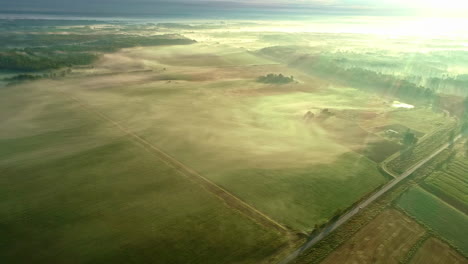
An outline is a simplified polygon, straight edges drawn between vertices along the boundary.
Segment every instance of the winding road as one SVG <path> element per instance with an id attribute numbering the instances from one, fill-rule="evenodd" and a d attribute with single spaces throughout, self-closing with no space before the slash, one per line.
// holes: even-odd
<path id="1" fill-rule="evenodd" d="M 357 205 L 347 213 L 343 215 L 336 221 L 326 226 L 320 233 L 312 235 L 309 240 L 305 244 L 285 258 L 278 264 L 286 264 L 290 263 L 295 259 L 303 252 L 309 249 L 346 222 L 355 215 L 362 209 L 366 207 L 391 189 L 396 185 L 408 177 L 422 166 L 428 162 L 462 137 L 463 136 L 459 135 L 454 138 L 453 142 L 445 144 L 438 149 L 430 155 L 424 159 L 420 161 L 400 175 L 395 176 L 395 179 L 389 182 L 376 192 L 367 199 Z M 387 173 L 391 174 L 393 173 L 388 172 L 384 166 L 383 168 Z"/>

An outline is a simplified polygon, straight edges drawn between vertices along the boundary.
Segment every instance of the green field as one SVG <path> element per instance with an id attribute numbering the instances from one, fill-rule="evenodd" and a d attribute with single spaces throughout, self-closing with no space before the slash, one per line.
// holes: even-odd
<path id="1" fill-rule="evenodd" d="M 466 191 L 468 188 L 468 162 L 465 157 L 460 156 L 453 161 L 442 171 L 438 171 L 433 173 L 428 177 L 424 181 L 428 189 L 435 193 L 443 199 L 450 203 L 454 206 L 465 212 L 468 211 L 468 198 Z"/>
<path id="2" fill-rule="evenodd" d="M 151 72 L 131 73 L 115 75 L 76 76 L 76 78 L 42 82 L 44 86 L 62 90 L 78 98 L 153 144 L 276 220 L 296 230 L 307 231 L 330 218 L 338 209 L 344 209 L 386 181 L 385 177 L 378 172 L 376 163 L 371 161 L 379 152 L 379 143 L 386 141 L 360 128 L 358 124 L 341 116 L 344 112 L 392 110 L 372 95 L 351 88 L 325 87 L 323 81 L 289 70 L 286 66 L 265 63 L 264 59 L 255 60 L 252 55 L 239 56 L 238 66 L 214 67 L 221 61 L 229 61 L 234 51 L 228 49 L 211 56 L 203 45 L 195 51 L 181 47 L 135 49 L 105 57 L 95 69 L 114 69 L 115 61 L 120 60 L 119 67 L 131 67 L 137 62 L 151 68 Z M 289 75 L 294 75 L 298 82 L 279 86 L 257 83 L 256 78 L 271 72 L 282 72 Z M 318 114 L 325 108 L 333 109 L 335 115 L 323 121 L 305 122 L 302 117 L 308 110 Z M 207 60 L 195 60 L 192 65 L 186 57 L 207 58 Z"/>
<path id="3" fill-rule="evenodd" d="M 330 166 L 326 164 L 320 164 L 298 169 L 257 169 L 235 170 L 229 173 L 224 172 L 219 175 L 213 175 L 220 183 L 239 195 L 243 199 L 249 201 L 258 208 L 289 226 L 305 230 L 310 229 L 310 223 L 325 223 L 339 209 L 343 210 L 349 206 L 351 201 L 357 201 L 371 189 L 378 187 L 378 183 L 384 183 L 384 177 L 376 178 L 379 173 L 374 162 L 352 152 L 341 155 L 335 162 L 340 166 Z"/>
<path id="4" fill-rule="evenodd" d="M 464 70 L 467 57 L 460 50 L 461 42 L 449 41 L 456 50 L 443 50 L 442 40 L 380 36 L 369 34 L 333 33 L 346 27 L 314 21 L 192 21 L 188 24 L 139 22 L 122 20 L 76 21 L 37 19 L 0 19 L 0 176 L 0 263 L 56 263 L 269 264 L 276 263 L 295 250 L 309 238 L 334 224 L 337 218 L 391 179 L 381 163 L 396 174 L 402 173 L 446 143 L 465 110 L 461 96 L 468 80 Z M 446 166 L 443 161 L 452 149 L 447 149 L 411 176 L 421 185 L 406 192 L 411 181 L 401 183 L 365 208 L 355 208 L 357 214 L 298 258 L 299 263 L 409 263 L 413 256 L 421 263 L 433 248 L 443 250 L 439 262 L 449 258 L 455 250 L 446 244 L 426 243 L 433 234 L 468 254 L 466 203 L 466 162 L 459 159 Z M 420 139 L 410 152 L 402 151 L 402 139 L 409 129 Z M 358 28 L 374 20 L 337 19 Z M 441 171 L 422 179 L 436 169 Z"/>
<path id="5" fill-rule="evenodd" d="M 0 129 L 0 262 L 5 263 L 215 263 L 260 263 L 275 252 L 286 241 L 281 235 L 258 224 L 229 208 L 219 199 L 166 165 L 152 153 L 136 143 L 114 126 L 85 110 L 62 94 L 43 88 L 12 87 L 0 90 L 0 113 L 3 124 Z"/>
<path id="6" fill-rule="evenodd" d="M 397 203 L 399 207 L 445 239 L 449 241 L 460 250 L 463 254 L 468 255 L 468 229 L 462 227 L 468 226 L 468 217 L 464 214 L 440 200 L 435 196 L 418 187 L 413 187 L 402 195 L 399 199 Z"/>

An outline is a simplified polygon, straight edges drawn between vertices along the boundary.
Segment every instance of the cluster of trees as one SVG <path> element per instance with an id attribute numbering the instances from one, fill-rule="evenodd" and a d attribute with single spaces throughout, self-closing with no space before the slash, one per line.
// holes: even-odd
<path id="1" fill-rule="evenodd" d="M 438 91 L 442 91 L 451 92 L 455 94 L 467 96 L 468 94 L 468 90 L 465 88 L 468 87 L 468 79 L 465 78 L 467 77 L 461 77 L 464 75 L 462 75 L 455 78 L 450 77 L 448 78 L 431 78 L 427 81 L 426 86 L 430 88 Z"/>
<path id="2" fill-rule="evenodd" d="M 285 84 L 289 83 L 294 82 L 294 78 L 293 76 L 287 77 L 282 74 L 269 74 L 265 76 L 260 76 L 257 81 L 262 83 L 275 84 Z"/>
<path id="3" fill-rule="evenodd" d="M 20 74 L 9 78 L 5 78 L 3 79 L 4 81 L 13 82 L 18 82 L 32 80 L 42 79 L 44 77 L 40 75 L 24 74 Z"/>
<path id="4" fill-rule="evenodd" d="M 407 130 L 403 135 L 402 139 L 402 143 L 405 148 L 409 148 L 417 144 L 418 140 L 417 136 L 409 130 Z"/>
<path id="5" fill-rule="evenodd" d="M 307 57 L 297 62 L 297 66 L 305 69 L 309 69 L 316 73 L 324 75 L 328 78 L 333 78 L 342 83 L 348 85 L 352 85 L 359 88 L 395 97 L 410 103 L 430 103 L 435 110 L 446 109 L 454 116 L 461 117 L 468 122 L 468 98 L 463 102 L 464 106 L 460 105 L 460 97 L 454 96 L 451 97 L 446 95 L 437 93 L 435 89 L 439 89 L 441 85 L 451 84 L 466 88 L 468 84 L 468 77 L 464 76 L 453 79 L 448 78 L 444 79 L 432 78 L 432 84 L 428 88 L 414 83 L 396 76 L 384 74 L 370 70 L 359 68 L 345 68 L 332 61 L 325 58 L 317 58 Z"/>
<path id="6" fill-rule="evenodd" d="M 350 85 L 375 92 L 379 92 L 383 94 L 396 97 L 409 102 L 415 103 L 420 101 L 431 102 L 436 94 L 434 90 L 423 87 L 395 76 L 381 73 L 370 70 L 355 67 L 351 68 L 346 68 L 341 66 L 337 63 L 326 58 L 314 57 L 302 57 L 293 64 L 294 66 L 317 73 L 347 85 Z"/>
<path id="7" fill-rule="evenodd" d="M 93 63 L 98 57 L 98 55 L 94 53 L 54 53 L 50 52 L 46 53 L 14 52 L 8 52 L 0 53 L 0 70 L 30 72 L 48 70 L 74 66 L 75 65 L 87 65 Z"/>
<path id="8" fill-rule="evenodd" d="M 323 109 L 322 109 L 319 114 L 316 115 L 310 111 L 308 111 L 305 115 L 304 113 L 303 120 L 306 121 L 310 121 L 316 118 L 319 120 L 325 120 L 335 115 L 333 112 L 332 112 L 327 108 Z"/>
<path id="9" fill-rule="evenodd" d="M 23 39 L 17 36 L 10 39 L 4 36 L 0 38 L 0 55 L 0 70 L 19 71 L 38 71 L 62 68 L 77 65 L 87 65 L 93 63 L 98 57 L 100 52 L 113 52 L 123 48 L 127 48 L 139 46 L 178 45 L 192 44 L 195 41 L 176 35 L 146 36 L 131 36 L 120 34 L 94 35 L 70 34 L 66 35 L 52 34 L 39 34 L 32 36 L 27 35 Z M 12 46 L 24 46 L 21 48 L 8 48 Z"/>
<path id="10" fill-rule="evenodd" d="M 58 72 L 54 72 L 41 74 L 19 74 L 12 77 L 2 79 L 5 81 L 12 83 L 26 81 L 37 80 L 39 79 L 50 78 L 65 77 L 66 75 L 71 73 L 73 71 L 70 69 L 66 69 L 68 70 L 63 70 Z"/>

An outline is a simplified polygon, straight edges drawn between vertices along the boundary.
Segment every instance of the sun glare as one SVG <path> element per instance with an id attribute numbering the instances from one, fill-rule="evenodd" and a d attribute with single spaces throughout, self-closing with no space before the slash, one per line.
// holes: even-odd
<path id="1" fill-rule="evenodd" d="M 461 9 L 468 9 L 468 1 L 464 0 L 447 0 L 443 1 L 437 0 L 427 0 L 423 1 L 419 1 L 421 5 L 427 5 L 432 8 L 452 9 L 456 10 Z"/>

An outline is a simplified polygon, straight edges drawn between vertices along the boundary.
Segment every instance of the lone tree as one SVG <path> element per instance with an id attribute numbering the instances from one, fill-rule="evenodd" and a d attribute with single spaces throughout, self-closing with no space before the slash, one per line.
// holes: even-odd
<path id="1" fill-rule="evenodd" d="M 402 141 L 403 145 L 407 148 L 412 146 L 416 144 L 418 141 L 418 139 L 414 133 L 412 133 L 409 129 L 404 133 Z"/>

